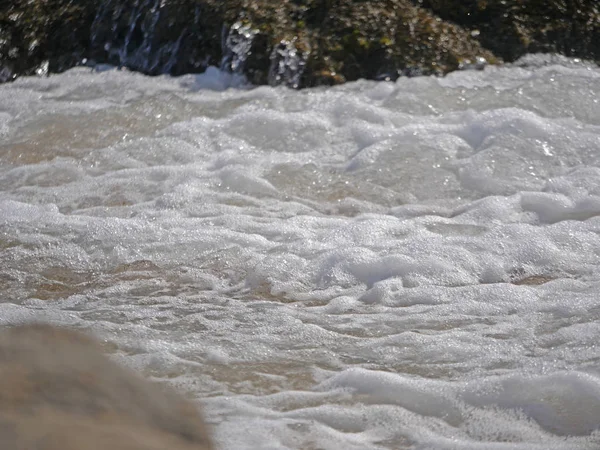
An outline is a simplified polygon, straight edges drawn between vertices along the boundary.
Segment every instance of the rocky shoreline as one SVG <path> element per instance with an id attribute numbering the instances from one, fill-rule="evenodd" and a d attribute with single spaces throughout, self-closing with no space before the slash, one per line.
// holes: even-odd
<path id="1" fill-rule="evenodd" d="M 254 0 L 13 0 L 0 6 L 0 82 L 12 81 L 19 76 L 60 72 L 80 64 L 112 64 L 152 75 L 200 73 L 210 66 L 244 75 L 254 84 L 285 85 L 296 88 L 337 84 L 358 79 L 393 79 L 405 75 L 441 75 L 457 69 L 510 62 L 530 52 L 551 52 L 600 62 L 600 6 L 596 0 L 285 0 L 278 2 Z"/>

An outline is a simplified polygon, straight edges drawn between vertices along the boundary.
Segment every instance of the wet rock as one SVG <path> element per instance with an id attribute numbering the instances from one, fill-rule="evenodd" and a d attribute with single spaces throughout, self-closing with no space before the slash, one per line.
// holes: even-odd
<path id="1" fill-rule="evenodd" d="M 99 344 L 81 334 L 44 325 L 28 325 L 3 330 L 0 334 L 0 438 L 3 448 L 18 450 L 35 449 L 54 450 L 103 450 L 109 448 L 113 450 L 208 450 L 212 448 L 208 432 L 196 407 L 171 391 L 153 384 L 130 371 L 116 365 L 104 355 Z"/>
<path id="2" fill-rule="evenodd" d="M 65 0 L 13 0 L 0 3 L 0 71 L 4 73 L 3 78 L 13 79 L 19 75 L 34 75 L 40 73 L 40 67 L 47 66 L 48 72 L 59 72 L 77 65 L 89 47 L 89 29 L 100 0 L 69 1 Z M 6 76 L 9 71 L 12 75 Z"/>
<path id="3" fill-rule="evenodd" d="M 335 84 L 360 78 L 391 80 L 398 76 L 422 74 L 441 75 L 460 68 L 481 68 L 485 65 L 514 60 L 528 52 L 554 52 L 600 61 L 599 6 L 595 0 L 377 0 L 284 0 L 277 2 L 266 0 L 14 0 L 0 5 L 0 81 L 10 81 L 17 75 L 34 75 L 46 66 L 49 73 L 61 71 L 87 60 L 126 67 L 153 75 L 165 73 L 176 75 L 202 72 L 211 65 L 245 76 L 254 84 L 280 84 L 297 87 Z"/>
<path id="4" fill-rule="evenodd" d="M 445 20 L 458 24 L 471 32 L 472 36 L 484 46 L 506 61 L 513 61 L 527 53 L 548 52 L 594 60 L 600 63 L 600 3 L 595 0 L 417 0 L 413 2 L 430 10 Z"/>
<path id="5" fill-rule="evenodd" d="M 221 69 L 235 74 L 242 75 L 245 73 L 246 63 L 249 58 L 253 54 L 254 42 L 256 36 L 259 32 L 250 26 L 241 22 L 236 22 L 228 29 L 223 27 L 222 50 L 222 55 L 220 67 Z"/>
<path id="6" fill-rule="evenodd" d="M 302 51 L 297 48 L 294 41 L 281 40 L 273 49 L 271 53 L 268 79 L 270 85 L 274 86 L 283 84 L 289 87 L 296 88 L 300 87 L 301 80 L 305 70 L 307 59 L 310 54 L 310 50 Z"/>
<path id="7" fill-rule="evenodd" d="M 335 84 L 360 78 L 377 79 L 386 79 L 402 73 L 441 74 L 457 69 L 463 60 L 481 58 L 494 62 L 498 61 L 493 54 L 487 51 L 465 31 L 452 24 L 445 23 L 430 13 L 413 5 L 407 0 L 362 1 L 356 0 L 297 0 L 268 5 L 263 1 L 246 1 L 240 13 L 246 26 L 256 31 L 254 39 L 260 39 L 263 44 L 258 55 L 271 54 L 268 61 L 262 60 L 262 71 L 267 70 L 267 77 L 256 75 L 256 67 L 250 79 L 275 84 L 283 84 L 293 87 L 314 86 L 322 84 Z M 247 64 L 252 64 L 253 54 L 248 59 Z"/>
<path id="8" fill-rule="evenodd" d="M 91 25 L 89 54 L 94 60 L 120 67 L 124 66 L 151 75 L 167 73 L 175 75 L 204 71 L 210 65 L 218 65 L 222 23 L 218 10 L 213 10 L 204 3 L 187 0 L 140 0 L 133 2 L 126 2 L 122 0 L 103 0 Z"/>
<path id="9" fill-rule="evenodd" d="M 11 81 L 16 78 L 16 75 L 13 70 L 10 64 L 6 63 L 7 64 L 0 65 L 0 83 L 4 83 L 10 81 Z"/>

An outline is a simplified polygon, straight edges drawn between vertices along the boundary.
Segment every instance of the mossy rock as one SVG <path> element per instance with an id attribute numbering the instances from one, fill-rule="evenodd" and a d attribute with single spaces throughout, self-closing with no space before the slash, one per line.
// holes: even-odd
<path id="1" fill-rule="evenodd" d="M 415 3 L 431 10 L 445 20 L 453 22 L 474 31 L 482 45 L 509 62 L 529 52 L 553 52 L 571 56 L 594 60 L 600 63 L 600 3 L 596 0 L 422 0 Z"/>
<path id="2" fill-rule="evenodd" d="M 0 7 L 0 68 L 4 67 L 10 69 L 15 75 L 34 74 L 42 64 L 47 62 L 48 71 L 57 72 L 73 66 L 82 58 L 89 46 L 89 30 L 100 0 L 49 0 L 43 1 L 11 0 Z"/>
<path id="3" fill-rule="evenodd" d="M 250 80 L 266 82 L 270 77 L 265 77 L 264 70 L 268 55 L 283 41 L 304 42 L 306 62 L 301 80 L 301 86 L 314 86 L 324 84 L 334 84 L 361 78 L 377 79 L 402 73 L 441 74 L 457 69 L 463 60 L 484 58 L 491 63 L 499 61 L 492 53 L 484 49 L 469 33 L 450 23 L 445 23 L 431 13 L 416 7 L 407 0 L 362 1 L 358 0 L 301 0 L 280 3 L 275 7 L 273 2 L 255 0 L 246 3 L 240 15 L 256 29 L 260 31 L 260 51 L 246 62 L 252 69 Z"/>
<path id="4" fill-rule="evenodd" d="M 284 84 L 295 87 L 335 84 L 360 78 L 377 79 L 392 79 L 400 75 L 430 74 L 441 75 L 476 60 L 497 63 L 503 60 L 511 61 L 527 52 L 549 51 L 600 61 L 600 18 L 598 2 L 593 0 L 284 0 L 277 2 L 266 0 L 141 0 L 137 3 L 126 0 L 13 0 L 0 3 L 0 81 L 10 80 L 14 76 L 40 73 L 40 67 L 57 73 L 79 63 L 85 58 L 94 62 L 121 65 L 152 75 L 164 73 L 177 74 L 203 72 L 209 64 L 243 73 L 255 84 Z M 237 55 L 223 44 L 239 24 L 249 31 L 246 42 L 241 40 L 243 55 Z"/>

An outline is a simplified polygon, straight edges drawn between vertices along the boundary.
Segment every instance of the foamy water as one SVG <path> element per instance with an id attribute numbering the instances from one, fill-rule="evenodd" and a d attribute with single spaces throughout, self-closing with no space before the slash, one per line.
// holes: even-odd
<path id="1" fill-rule="evenodd" d="M 598 449 L 600 441 L 600 69 L 557 58 L 553 64 L 454 73 L 444 78 L 399 79 L 396 83 L 357 82 L 338 87 L 299 91 L 266 87 L 252 89 L 214 69 L 201 76 L 151 78 L 125 71 L 77 69 L 47 78 L 22 78 L 0 89 L 0 324 L 40 320 L 88 330 L 105 340 L 114 358 L 154 379 L 171 383 L 203 402 L 221 449 Z"/>

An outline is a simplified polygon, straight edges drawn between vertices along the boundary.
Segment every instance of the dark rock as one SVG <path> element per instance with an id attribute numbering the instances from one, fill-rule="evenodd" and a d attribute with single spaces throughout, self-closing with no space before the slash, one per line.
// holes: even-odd
<path id="1" fill-rule="evenodd" d="M 267 81 L 271 84 L 282 82 L 289 86 L 314 86 L 322 84 L 335 84 L 360 78 L 376 79 L 385 74 L 398 74 L 408 68 L 423 74 L 443 74 L 458 68 L 463 60 L 483 57 L 492 62 L 498 61 L 493 54 L 487 51 L 465 31 L 452 24 L 445 23 L 427 11 L 416 7 L 407 0 L 362 1 L 358 0 L 297 0 L 278 3 L 276 7 L 264 7 L 267 2 L 255 1 L 246 2 L 241 16 L 245 24 L 266 36 L 266 48 L 261 53 L 271 53 Z M 286 75 L 272 76 L 282 70 Z"/>
<path id="2" fill-rule="evenodd" d="M 79 1 L 55 0 L 34 1 L 22 0 L 3 1 L 0 7 L 0 67 L 11 71 L 15 75 L 34 75 L 41 66 L 47 64 L 48 72 L 60 72 L 78 63 L 89 47 L 89 30 L 100 0 L 83 0 Z"/>
<path id="3" fill-rule="evenodd" d="M 513 61 L 526 53 L 549 52 L 593 60 L 600 63 L 600 3 L 596 0 L 419 0 L 414 3 L 429 9 L 445 20 L 453 22 L 471 31 L 474 37 L 484 46 L 506 61 Z"/>
<path id="4" fill-rule="evenodd" d="M 205 3 L 186 0 L 172 0 L 167 2 L 160 0 L 139 0 L 135 2 L 127 2 L 120 0 L 104 0 L 99 8 L 91 25 L 89 55 L 96 60 L 118 66 L 123 66 L 152 75 L 167 73 L 176 75 L 204 71 L 208 65 L 217 65 L 220 51 L 221 20 Z"/>
<path id="5" fill-rule="evenodd" d="M 336 84 L 360 78 L 393 80 L 400 75 L 441 75 L 456 69 L 481 68 L 485 65 L 514 60 L 527 52 L 553 52 L 600 61 L 600 18 L 598 2 L 593 0 L 284 0 L 277 2 L 263 0 L 14 0 L 0 2 L 0 82 L 13 80 L 15 76 L 59 72 L 87 60 L 127 67 L 152 75 L 166 73 L 174 75 L 203 72 L 210 64 L 245 76 L 254 84 L 280 84 L 296 87 Z"/>

